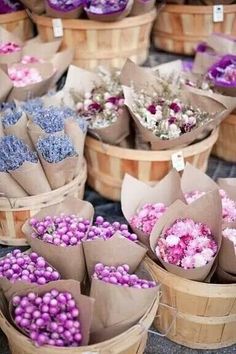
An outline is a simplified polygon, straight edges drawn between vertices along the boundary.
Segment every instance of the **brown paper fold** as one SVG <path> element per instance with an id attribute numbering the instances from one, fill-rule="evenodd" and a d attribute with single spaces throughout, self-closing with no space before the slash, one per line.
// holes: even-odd
<path id="1" fill-rule="evenodd" d="M 91 12 L 87 9 L 85 9 L 87 15 L 89 19 L 96 21 L 106 22 L 110 22 L 119 21 L 123 19 L 129 15 L 132 9 L 133 4 L 134 0 L 128 0 L 126 6 L 123 10 L 107 14 L 95 14 Z"/>
<path id="2" fill-rule="evenodd" d="M 48 0 L 45 1 L 46 14 L 47 16 L 55 18 L 70 19 L 78 19 L 81 14 L 83 10 L 83 6 L 82 5 L 78 7 L 73 10 L 67 11 L 60 11 L 56 9 L 55 9 L 51 6 L 49 4 Z"/>
<path id="3" fill-rule="evenodd" d="M 10 125 L 4 128 L 5 134 L 8 135 L 14 135 L 20 139 L 22 139 L 25 144 L 31 149 L 34 150 L 32 142 L 28 134 L 27 130 L 27 126 L 28 120 L 26 115 L 25 112 L 22 112 L 22 115 L 20 119 L 14 125 Z"/>
<path id="4" fill-rule="evenodd" d="M 21 229 L 26 236 L 28 242 L 33 250 L 45 258 L 51 265 L 57 269 L 63 279 L 72 279 L 82 281 L 85 276 L 85 263 L 82 243 L 78 245 L 63 247 L 44 242 L 39 239 L 30 237 L 33 231 L 28 220 Z M 89 202 L 83 201 L 73 197 L 68 197 L 62 202 L 45 208 L 34 216 L 36 218 L 41 219 L 46 216 L 56 216 L 63 212 L 65 214 L 74 214 L 84 218 L 88 219 L 92 222 L 94 212 L 93 207 Z"/>
<path id="5" fill-rule="evenodd" d="M 178 172 L 174 168 L 158 183 L 152 187 L 146 184 L 127 174 L 125 176 L 123 180 L 121 191 L 121 205 L 122 211 L 128 223 L 130 223 L 131 217 L 135 215 L 138 209 L 147 203 L 162 203 L 168 207 L 177 200 L 182 200 L 184 203 L 185 199 L 181 190 L 180 179 Z M 129 225 L 136 234 L 137 234 L 140 241 L 144 244 L 149 247 L 149 236 L 140 230 Z"/>
<path id="6" fill-rule="evenodd" d="M 226 237 L 222 236 L 222 242 L 220 251 L 219 256 L 219 267 L 224 271 L 228 273 L 230 273 L 236 277 L 236 252 L 235 247 L 233 242 Z M 230 228 L 235 229 L 236 227 L 236 222 L 232 222 L 234 223 L 229 223 L 223 228 Z"/>
<path id="7" fill-rule="evenodd" d="M 90 292 L 90 296 L 95 299 L 94 316 L 91 331 L 91 343 L 97 343 L 109 339 L 125 331 L 138 322 L 153 302 L 158 295 L 159 290 L 159 286 L 147 289 L 140 289 L 110 284 L 93 278 Z"/>
<path id="8" fill-rule="evenodd" d="M 212 33 L 206 40 L 207 45 L 211 48 L 217 53 L 226 54 L 231 54 L 236 55 L 236 44 L 235 37 L 221 33 Z"/>
<path id="9" fill-rule="evenodd" d="M 23 55 L 35 56 L 36 57 L 45 60 L 49 60 L 56 54 L 59 49 L 61 45 L 61 40 L 59 39 L 55 39 L 54 41 L 48 42 L 43 42 L 40 38 L 39 36 L 38 36 L 26 42 L 25 46 L 23 48 Z"/>
<path id="10" fill-rule="evenodd" d="M 64 89 L 69 90 L 70 90 L 83 94 L 87 92 L 91 92 L 95 86 L 99 86 L 102 85 L 103 81 L 102 80 L 98 75 L 94 73 L 81 68 L 79 68 L 73 65 L 70 65 L 68 70 L 67 77 L 65 82 Z"/>
<path id="11" fill-rule="evenodd" d="M 32 12 L 40 15 L 41 14 L 45 11 L 44 0 L 21 0 L 21 2 L 24 6 L 32 11 Z"/>
<path id="12" fill-rule="evenodd" d="M 0 172 L 0 196 L 2 197 L 13 198 L 17 198 L 24 197 L 28 195 L 24 190 L 12 177 L 9 173 L 5 172 Z"/>
<path id="13" fill-rule="evenodd" d="M 207 50 L 206 52 L 196 52 L 193 64 L 192 72 L 197 74 L 201 74 L 204 75 L 211 66 L 222 57 L 211 50 Z"/>
<path id="14" fill-rule="evenodd" d="M 202 281 L 207 277 L 210 272 L 221 246 L 222 234 L 222 212 L 221 199 L 218 190 L 215 190 L 208 193 L 191 204 L 186 206 L 182 201 L 177 201 L 171 205 L 163 216 L 159 220 L 154 227 L 150 236 L 150 245 L 153 252 L 155 255 L 155 250 L 158 238 L 165 232 L 167 228 L 173 224 L 178 218 L 189 218 L 197 222 L 205 223 L 210 228 L 218 246 L 218 251 L 214 259 L 205 266 L 193 269 L 186 270 L 180 267 L 165 262 L 160 258 L 158 258 L 166 270 L 181 277 L 197 281 Z"/>
<path id="15" fill-rule="evenodd" d="M 0 64 L 8 64 L 8 65 L 19 62 L 21 60 L 22 54 L 22 49 L 19 50 L 21 51 L 5 54 L 0 54 Z M 6 42 L 13 42 L 17 44 L 22 48 L 23 44 L 21 40 L 15 35 L 12 33 L 7 31 L 4 27 L 0 27 L 0 38 L 1 42 L 5 43 Z"/>
<path id="16" fill-rule="evenodd" d="M 50 186 L 45 175 L 41 165 L 39 161 L 36 163 L 25 161 L 20 167 L 15 170 L 9 171 L 10 174 L 23 189 L 30 195 L 37 195 L 43 193 L 50 192 L 51 190 Z"/>
<path id="17" fill-rule="evenodd" d="M 22 296 L 30 292 L 34 292 L 38 294 L 38 295 L 42 295 L 54 289 L 56 289 L 61 292 L 70 292 L 75 300 L 76 304 L 79 309 L 79 313 L 78 320 L 80 321 L 81 327 L 82 340 L 81 345 L 87 345 L 89 341 L 89 337 L 92 320 L 93 311 L 94 303 L 94 299 L 87 296 L 81 295 L 80 288 L 80 283 L 76 281 L 72 280 L 60 280 L 52 282 L 45 285 L 37 286 L 39 285 L 29 285 L 28 288 L 25 288 L 15 293 L 15 295 Z M 13 306 L 10 301 L 9 308 L 11 317 L 12 315 Z"/>
<path id="18" fill-rule="evenodd" d="M 53 84 L 57 84 L 56 83 L 65 72 L 69 66 L 72 62 L 74 57 L 74 52 L 76 51 L 72 48 L 68 48 L 55 54 L 53 56 L 50 60 L 56 70 L 56 72 L 53 79 Z"/>
<path id="19" fill-rule="evenodd" d="M 228 273 L 219 267 L 217 269 L 217 275 L 219 282 L 225 284 L 223 283 L 230 284 L 235 283 L 236 285 L 236 275 L 235 275 Z"/>
<path id="20" fill-rule="evenodd" d="M 151 11 L 154 7 L 156 2 L 155 0 L 134 0 L 134 1 L 131 12 L 130 11 L 130 16 L 136 16 L 144 14 Z"/>
<path id="21" fill-rule="evenodd" d="M 227 193 L 228 197 L 236 202 L 236 178 L 219 178 L 217 181 L 218 184 L 220 188 L 224 190 Z"/>
<path id="22" fill-rule="evenodd" d="M 1 82 L 0 89 L 0 103 L 6 101 L 7 97 L 11 90 L 13 86 L 12 82 L 9 78 L 7 74 L 2 70 L 0 68 L 0 84 Z"/>
<path id="23" fill-rule="evenodd" d="M 106 265 L 113 266 L 117 266 L 123 264 L 128 264 L 130 267 L 130 272 L 134 272 L 144 257 L 147 251 L 147 249 L 140 244 L 126 239 L 120 236 L 118 232 L 109 239 L 105 240 L 101 239 L 97 239 L 92 241 L 87 241 L 83 242 L 83 245 L 87 268 L 89 276 L 93 275 L 94 270 L 94 266 L 98 263 L 102 263 Z"/>
<path id="24" fill-rule="evenodd" d="M 208 192 L 217 189 L 219 189 L 219 187 L 210 177 L 200 170 L 194 167 L 194 166 L 187 162 L 184 169 L 181 180 L 181 186 L 183 193 L 187 193 L 195 191 L 204 192 Z"/>
<path id="25" fill-rule="evenodd" d="M 15 99 L 21 101 L 25 101 L 25 100 L 43 95 L 49 90 L 52 84 L 55 73 L 53 66 L 51 63 L 39 63 L 35 64 L 18 64 L 13 66 L 16 67 L 20 67 L 18 68 L 28 67 L 32 67 L 36 68 L 39 72 L 43 80 L 39 82 L 29 85 L 22 87 L 13 87 L 8 98 L 8 101 L 11 101 Z"/>

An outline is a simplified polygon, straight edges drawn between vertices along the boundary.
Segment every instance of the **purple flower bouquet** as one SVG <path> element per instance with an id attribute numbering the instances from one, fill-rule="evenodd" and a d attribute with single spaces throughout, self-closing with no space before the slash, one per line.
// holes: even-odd
<path id="1" fill-rule="evenodd" d="M 98 21 L 109 22 L 117 21 L 121 20 L 130 14 L 133 4 L 133 0 L 87 0 L 85 10 L 89 18 L 90 19 Z"/>
<path id="2" fill-rule="evenodd" d="M 5 14 L 14 12 L 22 10 L 23 8 L 22 4 L 19 1 L 15 0 L 0 0 L 0 14 Z"/>
<path id="3" fill-rule="evenodd" d="M 51 17 L 69 19 L 75 19 L 79 17 L 81 15 L 83 8 L 84 1 L 82 0 L 46 0 L 45 4 L 46 10 L 46 14 Z"/>

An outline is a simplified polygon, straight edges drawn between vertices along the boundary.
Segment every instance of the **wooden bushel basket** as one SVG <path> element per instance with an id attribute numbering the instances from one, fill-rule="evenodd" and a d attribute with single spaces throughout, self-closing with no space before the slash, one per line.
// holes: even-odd
<path id="1" fill-rule="evenodd" d="M 220 126 L 219 133 L 219 137 L 215 144 L 213 148 L 213 154 L 218 157 L 227 161 L 236 163 L 236 114 L 231 114 L 229 117 L 224 120 L 223 121 Z"/>
<path id="2" fill-rule="evenodd" d="M 1 14 L 0 17 L 0 26 L 5 28 L 7 31 L 11 32 L 15 31 L 15 34 L 23 41 L 29 39 L 33 37 L 33 24 L 26 11 L 22 10 L 23 11 L 18 11 L 7 14 Z"/>
<path id="3" fill-rule="evenodd" d="M 146 346 L 147 336 L 147 332 L 153 321 L 156 314 L 159 302 L 159 298 L 156 298 L 152 305 L 146 313 L 141 319 L 138 324 L 134 326 L 120 335 L 101 343 L 92 345 L 75 348 L 59 348 L 47 346 L 39 347 L 34 346 L 32 342 L 25 336 L 15 329 L 10 323 L 5 316 L 6 312 L 6 306 L 2 294 L 0 297 L 0 327 L 7 337 L 8 339 L 10 349 L 12 354 L 83 354 L 87 353 L 108 354 L 143 354 Z"/>
<path id="4" fill-rule="evenodd" d="M 214 349 L 226 347 L 236 343 L 236 284 L 222 285 L 197 282 L 182 278 L 166 271 L 151 260 L 146 258 L 145 264 L 155 281 L 159 281 L 162 285 L 162 294 L 161 301 L 171 308 L 160 306 L 157 318 L 154 322 L 154 326 L 160 331 L 164 331 L 169 325 L 172 320 L 172 316 L 171 307 L 175 308 L 177 312 L 176 322 L 167 335 L 169 339 L 177 343 L 191 348 L 204 349 Z"/>
<path id="5" fill-rule="evenodd" d="M 10 198 L 0 197 L 0 244 L 18 246 L 27 244 L 25 237 L 21 229 L 26 220 L 34 215 L 45 207 L 51 206 L 64 200 L 68 195 L 83 199 L 85 185 L 87 177 L 87 167 L 85 161 L 81 172 L 75 179 L 66 185 L 53 191 L 35 196 L 31 196 L 19 198 Z"/>
<path id="6" fill-rule="evenodd" d="M 121 187 L 124 174 L 128 173 L 141 181 L 153 183 L 159 181 L 169 172 L 172 167 L 171 156 L 177 150 L 155 151 L 151 151 L 128 149 L 105 144 L 91 137 L 87 137 L 85 145 L 85 155 L 88 166 L 88 184 L 99 193 L 103 196 L 113 200 L 120 200 Z M 182 148 L 183 155 L 185 160 L 201 170 L 205 172 L 207 168 L 209 156 L 214 145 L 218 137 L 218 129 L 207 138 L 195 144 Z"/>
<path id="7" fill-rule="evenodd" d="M 210 35 L 214 32 L 220 32 L 229 35 L 236 36 L 236 5 L 224 5 L 224 22 L 213 22 L 213 6 L 202 6 L 180 5 L 165 5 L 158 14 L 154 27 L 153 35 L 154 43 L 156 47 L 169 52 L 184 54 L 193 54 L 198 43 L 205 40 Z"/>
<path id="8" fill-rule="evenodd" d="M 150 42 L 150 34 L 153 22 L 156 16 L 156 11 L 155 9 L 150 12 L 143 15 L 126 18 L 120 21 L 108 23 L 82 19 L 68 20 L 62 20 L 63 26 L 63 30 L 62 47 L 71 47 L 75 48 L 75 55 L 73 64 L 86 69 L 91 70 L 95 68 L 99 65 L 121 68 L 124 64 L 127 58 L 129 58 L 138 64 L 142 64 L 147 59 Z M 34 14 L 32 17 L 37 26 L 38 32 L 43 41 L 52 41 L 54 38 L 52 22 L 51 18 L 43 16 L 38 16 Z"/>

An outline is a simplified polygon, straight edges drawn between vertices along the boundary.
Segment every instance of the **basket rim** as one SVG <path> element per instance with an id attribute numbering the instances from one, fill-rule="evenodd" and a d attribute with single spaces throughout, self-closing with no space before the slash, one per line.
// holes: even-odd
<path id="1" fill-rule="evenodd" d="M 146 256 L 144 260 L 144 264 L 145 264 L 155 280 L 157 279 L 153 270 L 152 271 L 152 267 L 155 267 L 163 276 L 163 278 L 157 280 L 162 284 L 174 288 L 175 290 L 201 297 L 206 296 L 210 298 L 235 298 L 236 290 L 236 284 L 216 284 L 200 282 L 180 277 L 170 272 L 161 267 L 148 257 Z"/>
<path id="2" fill-rule="evenodd" d="M 161 12 L 171 12 L 181 14 L 187 13 L 185 14 L 211 14 L 212 16 L 213 10 L 213 6 L 209 5 L 205 6 L 193 5 L 180 5 L 182 4 L 177 5 L 171 4 L 166 4 L 161 10 Z M 224 13 L 228 14 L 229 13 L 235 13 L 236 11 L 236 4 L 233 4 L 229 5 L 224 5 Z"/>
<path id="3" fill-rule="evenodd" d="M 4 23 L 8 23 L 17 21 L 22 20 L 28 18 L 28 14 L 27 14 L 26 10 L 21 10 L 19 11 L 14 12 L 7 14 L 0 14 L 0 25 Z"/>
<path id="4" fill-rule="evenodd" d="M 77 30 L 75 29 L 86 30 L 108 30 L 135 27 L 149 23 L 155 20 L 157 11 L 155 7 L 153 10 L 145 14 L 137 16 L 127 17 L 120 21 L 114 22 L 102 22 L 90 20 L 82 19 L 62 19 L 63 27 L 65 29 L 72 29 Z M 38 25 L 48 27 L 52 27 L 52 18 L 45 16 L 40 16 L 32 13 L 32 20 Z"/>
<path id="5" fill-rule="evenodd" d="M 182 150 L 184 158 L 195 155 L 197 150 L 198 154 L 203 152 L 207 150 L 213 146 L 217 139 L 219 134 L 219 128 L 217 128 L 206 138 L 201 141 L 191 145 L 182 148 L 178 148 L 170 150 L 165 150 L 153 151 L 130 149 L 124 148 L 103 143 L 96 139 L 89 136 L 86 137 L 85 148 L 89 151 L 90 149 L 116 158 L 132 160 L 139 161 L 169 161 L 173 153 L 177 151 Z"/>

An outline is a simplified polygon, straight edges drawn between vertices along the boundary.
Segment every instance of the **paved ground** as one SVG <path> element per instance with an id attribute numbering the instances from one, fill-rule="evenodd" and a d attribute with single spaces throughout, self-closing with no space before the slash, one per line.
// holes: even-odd
<path id="1" fill-rule="evenodd" d="M 215 354 L 213 353 L 222 354 L 236 354 L 236 346 L 224 349 L 207 351 L 201 350 L 192 350 L 174 343 L 165 338 L 158 337 L 157 335 L 151 334 L 149 336 L 148 343 L 145 354 Z M 114 203 L 101 197 L 91 189 L 87 188 L 85 198 L 95 206 L 96 214 L 105 216 L 111 220 L 121 220 L 123 219 L 119 203 Z M 218 177 L 236 177 L 236 166 L 212 157 L 210 160 L 207 173 L 216 180 Z M 152 66 L 180 58 L 174 55 L 163 53 L 159 53 L 152 51 L 146 65 Z M 10 354 L 5 336 L 0 331 L 0 354 Z M 4 247 L 0 246 L 0 257 L 6 254 L 11 248 Z"/>

